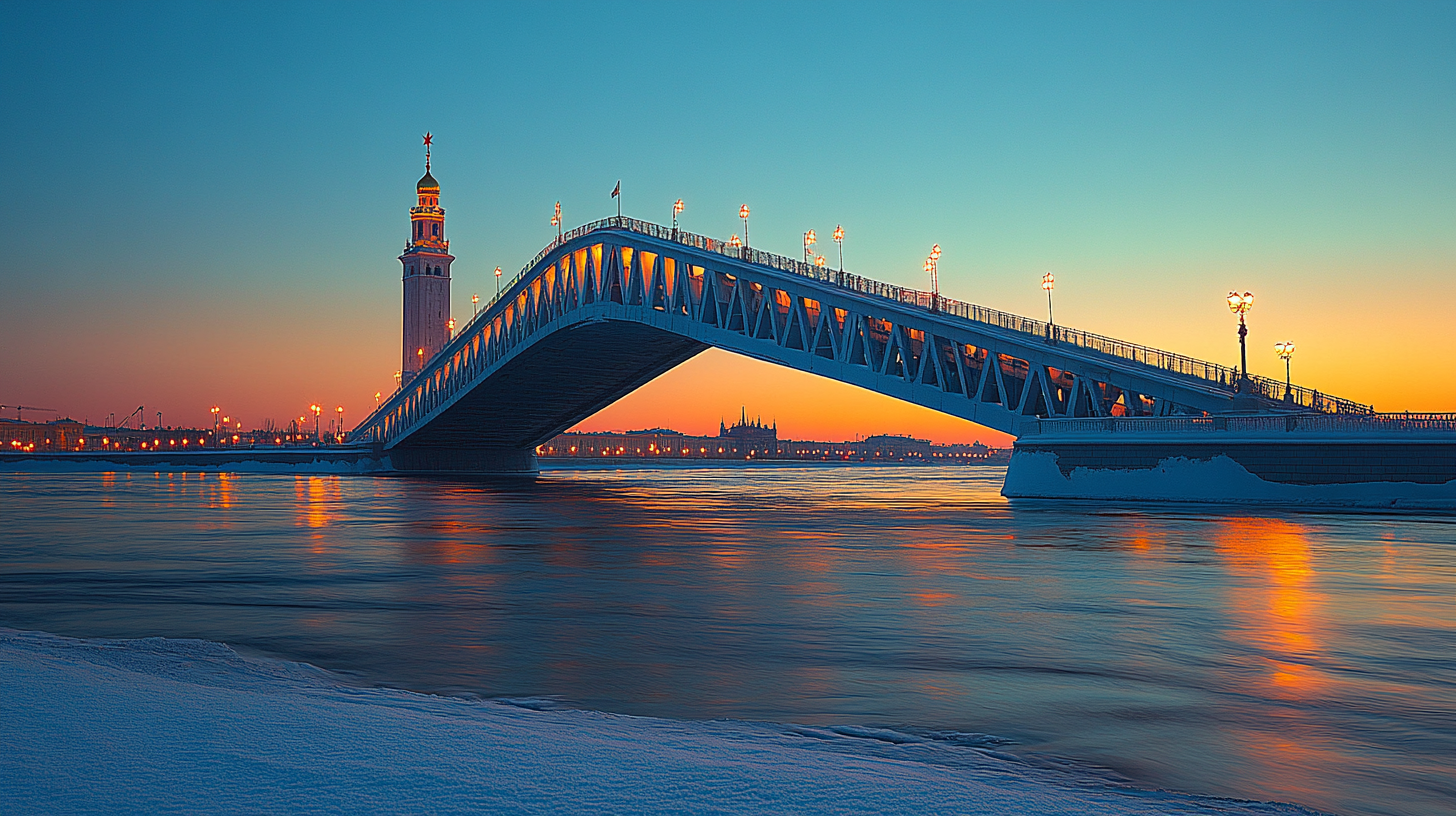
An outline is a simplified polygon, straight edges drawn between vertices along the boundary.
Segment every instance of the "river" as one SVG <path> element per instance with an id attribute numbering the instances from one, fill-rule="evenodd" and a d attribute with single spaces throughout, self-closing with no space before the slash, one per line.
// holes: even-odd
<path id="1" fill-rule="evenodd" d="M 1456 809 L 1456 519 L 1437 516 L 1299 512 L 1242 508 L 1009 503 L 1000 496 L 1001 467 L 758 466 L 548 469 L 538 477 L 496 481 L 204 473 L 0 473 L 0 625 L 82 637 L 185 637 L 224 642 L 244 651 L 312 663 L 369 684 L 684 719 L 724 718 L 870 727 L 992 746 L 1040 764 L 1125 778 L 1140 786 L 1295 803 L 1345 814 L 1437 814 Z"/>

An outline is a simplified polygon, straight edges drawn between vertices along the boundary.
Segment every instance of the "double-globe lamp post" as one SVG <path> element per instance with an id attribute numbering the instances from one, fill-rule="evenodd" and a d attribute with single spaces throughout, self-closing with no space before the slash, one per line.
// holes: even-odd
<path id="1" fill-rule="evenodd" d="M 810 261 L 811 249 L 817 242 L 817 236 L 815 231 L 811 229 L 806 232 L 803 237 L 804 251 L 804 257 L 806 262 Z"/>
<path id="2" fill-rule="evenodd" d="M 840 281 L 842 284 L 842 275 L 844 270 L 842 245 L 844 238 L 844 228 L 840 225 L 836 225 L 833 235 L 833 241 L 838 245 L 839 261 L 839 265 L 838 270 L 840 274 Z"/>
<path id="3" fill-rule="evenodd" d="M 1295 344 L 1292 340 L 1275 343 L 1276 352 L 1280 358 L 1284 360 L 1286 364 L 1286 393 L 1284 398 L 1286 402 L 1293 402 L 1292 388 L 1292 384 L 1290 372 L 1290 360 L 1295 350 Z"/>
<path id="4" fill-rule="evenodd" d="M 1041 286 L 1046 291 L 1048 299 L 1048 339 L 1054 341 L 1055 339 L 1055 326 L 1053 312 L 1053 300 L 1052 295 L 1055 283 L 1055 278 L 1052 272 L 1048 271 L 1043 275 Z"/>
<path id="5" fill-rule="evenodd" d="M 934 244 L 923 268 L 930 276 L 932 300 L 931 305 L 931 311 L 938 311 L 938 260 L 941 254 L 940 244 Z"/>
<path id="6" fill-rule="evenodd" d="M 1245 314 L 1252 306 L 1255 297 L 1249 291 L 1242 294 L 1231 291 L 1226 299 L 1231 311 L 1239 316 L 1239 325 L 1238 334 L 1240 343 L 1241 359 L 1241 369 L 1239 387 L 1241 393 L 1244 389 L 1244 384 L 1248 377 L 1246 345 L 1246 337 L 1248 332 L 1245 319 Z"/>
<path id="7" fill-rule="evenodd" d="M 680 213 L 684 211 L 685 207 L 683 199 L 678 199 L 673 203 L 672 214 L 672 227 L 674 239 L 676 238 L 678 227 L 677 220 Z"/>
<path id="8" fill-rule="evenodd" d="M 750 213 L 750 208 L 746 203 L 740 206 L 739 217 L 744 221 L 744 236 L 743 241 L 744 247 L 749 247 L 748 221 Z"/>

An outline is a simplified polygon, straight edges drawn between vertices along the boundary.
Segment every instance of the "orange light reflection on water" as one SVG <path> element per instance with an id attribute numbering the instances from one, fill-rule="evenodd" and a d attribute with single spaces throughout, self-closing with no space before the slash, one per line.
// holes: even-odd
<path id="1" fill-rule="evenodd" d="M 1263 783 L 1269 792 L 1306 801 L 1319 801 L 1321 790 L 1319 769 L 1340 763 L 1341 756 L 1328 750 L 1299 713 L 1303 707 L 1331 695 L 1335 679 L 1324 671 L 1328 625 L 1324 596 L 1315 588 L 1316 569 L 1305 525 L 1279 518 L 1231 518 L 1222 520 L 1213 536 L 1216 549 L 1234 582 L 1226 600 L 1233 638 L 1249 646 L 1247 672 L 1229 672 L 1224 675 L 1236 693 L 1241 683 L 1256 683 L 1247 693 L 1302 704 L 1277 711 L 1272 720 L 1246 732 L 1248 754 L 1261 760 Z"/>

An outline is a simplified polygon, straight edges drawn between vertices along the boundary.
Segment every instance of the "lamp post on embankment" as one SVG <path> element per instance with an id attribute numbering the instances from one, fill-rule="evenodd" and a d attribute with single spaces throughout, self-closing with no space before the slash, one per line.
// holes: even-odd
<path id="1" fill-rule="evenodd" d="M 1295 350 L 1295 345 L 1293 341 L 1283 341 L 1275 344 L 1276 352 L 1280 358 L 1284 360 L 1286 364 L 1286 392 L 1284 398 L 1286 402 L 1293 402 L 1292 388 L 1292 384 L 1290 372 L 1290 360 Z"/>
<path id="2" fill-rule="evenodd" d="M 1237 389 L 1241 393 L 1246 390 L 1248 375 L 1246 344 L 1247 330 L 1245 314 L 1252 306 L 1254 296 L 1249 292 L 1245 292 L 1241 295 L 1231 291 L 1227 297 L 1227 302 L 1231 311 L 1239 316 L 1239 326 L 1238 333 L 1240 344 L 1241 359 L 1240 378 Z"/>

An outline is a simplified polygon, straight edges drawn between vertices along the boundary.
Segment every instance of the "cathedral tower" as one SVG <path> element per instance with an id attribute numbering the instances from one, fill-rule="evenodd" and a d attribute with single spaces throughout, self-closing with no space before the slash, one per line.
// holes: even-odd
<path id="1" fill-rule="evenodd" d="M 439 204 L 440 187 L 430 172 L 431 134 L 426 134 L 423 141 L 426 148 L 425 174 L 417 184 L 417 205 L 411 208 L 411 238 L 399 260 L 403 266 L 403 356 L 401 372 L 404 383 L 412 379 L 431 358 L 448 344 L 450 337 L 450 265 L 454 257 L 448 253 L 449 242 L 445 239 L 444 224 L 445 211 Z"/>

